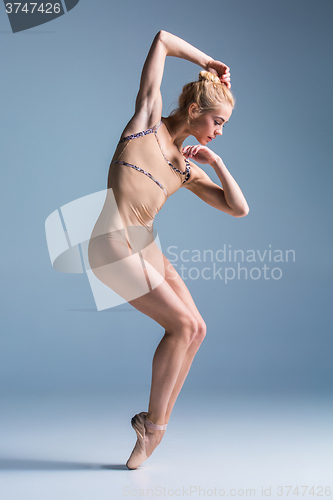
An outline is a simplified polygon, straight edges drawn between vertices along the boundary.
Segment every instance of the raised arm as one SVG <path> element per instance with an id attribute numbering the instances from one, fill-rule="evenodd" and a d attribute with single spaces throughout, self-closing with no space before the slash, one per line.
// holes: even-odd
<path id="1" fill-rule="evenodd" d="M 228 67 L 222 63 L 211 58 L 204 53 L 180 38 L 167 32 L 162 30 L 157 33 L 152 44 L 143 67 L 141 78 L 139 91 L 136 100 L 135 113 L 125 129 L 123 135 L 127 135 L 133 133 L 146 129 L 154 125 L 160 120 L 162 111 L 162 99 L 160 89 L 163 75 L 165 60 L 166 56 L 178 57 L 190 61 L 219 76 L 222 82 L 230 88 L 230 71 Z"/>

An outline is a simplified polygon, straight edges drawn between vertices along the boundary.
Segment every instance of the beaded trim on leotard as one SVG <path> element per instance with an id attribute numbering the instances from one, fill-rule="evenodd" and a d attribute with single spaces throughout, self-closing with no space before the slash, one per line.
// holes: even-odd
<path id="1" fill-rule="evenodd" d="M 133 139 L 147 135 L 153 132 L 156 132 L 161 125 L 162 125 L 162 121 L 160 120 L 157 124 L 150 128 L 135 134 L 130 135 L 123 138 L 119 141 L 119 143 Z"/>
<path id="2" fill-rule="evenodd" d="M 164 158 L 169 165 L 170 167 L 171 165 L 172 169 L 176 171 L 182 175 L 185 175 L 185 178 L 183 182 L 181 183 L 185 183 L 188 179 L 190 175 L 190 164 L 186 157 L 184 157 L 185 162 L 186 166 L 185 172 L 184 172 L 177 168 L 173 166 L 173 164 L 169 161 L 164 152 L 161 145 L 157 135 L 157 130 L 154 130 L 156 139 Z"/>
<path id="3" fill-rule="evenodd" d="M 118 142 L 120 143 L 144 136 L 154 132 L 156 139 L 164 158 L 169 165 L 172 169 L 185 176 L 183 183 L 187 181 L 190 175 L 190 164 L 188 160 L 184 157 L 186 168 L 184 172 L 173 166 L 164 153 L 157 135 L 157 131 L 162 124 L 162 119 L 156 125 L 148 129 L 141 132 L 124 137 Z M 140 172 L 146 175 L 154 181 L 163 191 L 166 197 L 168 198 L 168 194 L 166 190 L 160 182 L 151 174 L 147 171 L 135 165 L 126 162 L 122 160 L 116 160 L 112 163 L 116 163 L 131 167 Z"/>
<path id="4" fill-rule="evenodd" d="M 138 171 L 142 172 L 143 173 L 152 179 L 163 191 L 166 197 L 168 197 L 167 191 L 165 189 L 159 181 L 151 174 L 145 170 L 135 165 L 125 162 L 121 160 L 117 160 L 112 163 L 116 163 L 131 167 Z"/>

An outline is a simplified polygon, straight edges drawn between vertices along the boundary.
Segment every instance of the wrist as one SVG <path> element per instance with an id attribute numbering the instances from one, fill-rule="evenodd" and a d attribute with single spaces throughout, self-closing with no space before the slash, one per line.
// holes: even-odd
<path id="1" fill-rule="evenodd" d="M 216 154 L 216 158 L 211 162 L 210 163 L 210 167 L 211 165 L 214 169 L 219 166 L 223 165 L 223 163 L 222 159 L 218 156 Z"/>
<path id="2" fill-rule="evenodd" d="M 212 60 L 212 58 L 208 56 L 208 55 L 203 52 L 199 51 L 201 52 L 201 56 L 198 62 L 198 64 L 203 70 L 208 71 L 208 69 L 209 65 Z"/>
<path id="3" fill-rule="evenodd" d="M 209 68 L 213 67 L 211 66 L 214 61 L 214 59 L 213 59 L 208 56 L 207 55 L 207 59 L 206 62 L 204 66 L 202 66 L 204 70 L 209 71 Z"/>

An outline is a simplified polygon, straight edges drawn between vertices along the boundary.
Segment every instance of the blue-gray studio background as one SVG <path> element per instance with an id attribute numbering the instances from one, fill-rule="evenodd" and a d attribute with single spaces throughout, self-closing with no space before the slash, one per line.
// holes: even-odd
<path id="1" fill-rule="evenodd" d="M 251 209 L 247 217 L 236 219 L 207 205 L 186 189 L 181 189 L 168 200 L 154 222 L 164 252 L 181 273 L 208 327 L 208 334 L 195 359 L 183 390 L 214 388 L 229 391 L 263 391 L 289 393 L 328 393 L 332 391 L 332 196 L 332 22 L 333 6 L 331 1 L 281 0 L 134 1 L 82 0 L 69 13 L 39 27 L 13 34 L 4 7 L 0 5 L 1 101 L 1 308 L 0 381 L 2 393 L 15 394 L 34 392 L 93 391 L 150 386 L 152 354 L 164 332 L 161 327 L 126 303 L 98 312 L 86 274 L 64 274 L 53 270 L 45 238 L 45 219 L 63 205 L 106 188 L 107 170 L 120 134 L 132 114 L 142 66 L 155 35 L 161 28 L 179 36 L 213 57 L 230 65 L 236 107 L 221 137 L 212 145 L 241 187 Z M 197 78 L 200 67 L 180 59 L 167 58 L 162 88 L 165 117 L 173 108 L 183 84 Z M 219 184 L 215 171 L 208 166 L 201 167 Z"/>

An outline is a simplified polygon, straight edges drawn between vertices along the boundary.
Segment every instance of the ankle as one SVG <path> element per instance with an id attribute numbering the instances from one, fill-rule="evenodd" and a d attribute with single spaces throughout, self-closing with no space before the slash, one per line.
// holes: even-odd
<path id="1" fill-rule="evenodd" d="M 150 424 L 152 424 L 151 428 L 153 428 L 156 426 L 163 426 L 167 425 L 167 422 L 166 422 L 164 417 L 162 417 L 155 415 L 152 413 L 148 412 L 146 416 L 146 421 L 148 422 L 148 426 Z"/>

